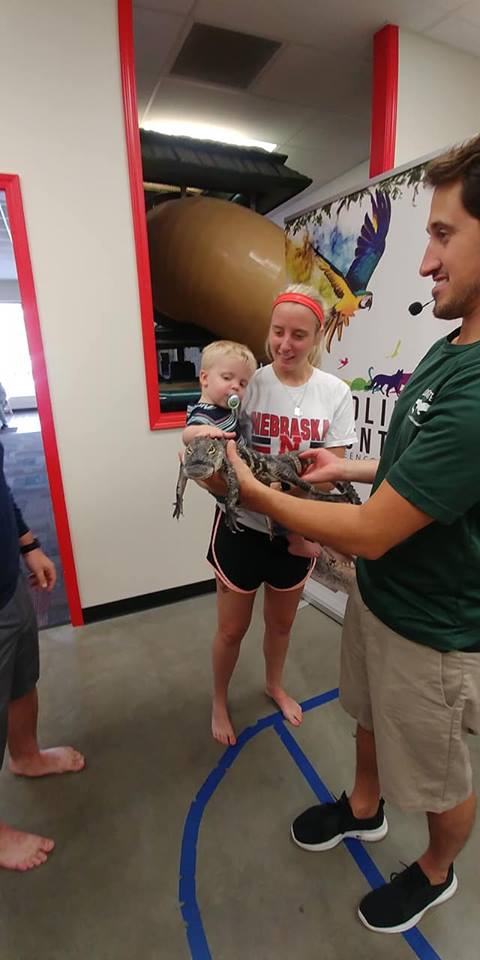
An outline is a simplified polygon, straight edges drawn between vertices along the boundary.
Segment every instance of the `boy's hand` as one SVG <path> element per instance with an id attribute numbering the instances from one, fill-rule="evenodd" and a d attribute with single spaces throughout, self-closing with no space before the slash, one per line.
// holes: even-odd
<path id="1" fill-rule="evenodd" d="M 207 425 L 199 426 L 196 435 L 197 436 L 225 439 L 231 439 L 235 437 L 235 433 L 223 431 L 218 427 Z"/>
<path id="2" fill-rule="evenodd" d="M 219 428 L 212 425 L 196 425 L 194 424 L 186 427 L 182 435 L 182 438 L 185 445 L 198 437 L 206 437 L 224 439 L 235 439 L 235 433 L 223 431 Z"/>

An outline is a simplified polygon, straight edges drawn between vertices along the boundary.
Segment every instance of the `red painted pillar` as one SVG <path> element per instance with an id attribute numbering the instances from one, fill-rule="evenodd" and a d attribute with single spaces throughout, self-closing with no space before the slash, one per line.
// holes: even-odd
<path id="1" fill-rule="evenodd" d="M 373 77 L 370 165 L 370 178 L 379 175 L 393 168 L 395 164 L 398 86 L 399 48 L 399 27 L 392 25 L 387 25 L 375 34 L 373 44 Z"/>

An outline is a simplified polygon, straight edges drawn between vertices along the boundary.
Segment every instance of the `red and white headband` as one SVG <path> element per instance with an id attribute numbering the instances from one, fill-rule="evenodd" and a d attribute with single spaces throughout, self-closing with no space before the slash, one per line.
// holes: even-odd
<path id="1" fill-rule="evenodd" d="M 278 295 L 274 301 L 272 309 L 282 302 L 289 302 L 298 303 L 308 308 L 315 316 L 319 323 L 321 330 L 324 325 L 324 313 L 319 303 L 308 296 L 298 293 L 290 292 L 285 292 Z"/>

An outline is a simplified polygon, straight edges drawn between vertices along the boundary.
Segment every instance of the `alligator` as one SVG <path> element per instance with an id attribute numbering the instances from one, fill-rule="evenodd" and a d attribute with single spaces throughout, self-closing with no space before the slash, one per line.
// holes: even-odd
<path id="1" fill-rule="evenodd" d="M 238 480 L 226 452 L 226 441 L 220 438 L 196 437 L 186 445 L 177 483 L 173 517 L 179 519 L 183 514 L 183 496 L 188 479 L 206 480 L 216 472 L 220 472 L 225 478 L 227 485 L 227 492 L 225 498 L 225 521 L 230 530 L 234 532 L 241 530 L 238 521 L 238 515 L 240 492 Z M 303 463 L 297 452 L 291 451 L 277 455 L 267 455 L 258 453 L 245 445 L 237 445 L 237 453 L 250 469 L 255 477 L 264 484 L 280 483 L 285 491 L 295 486 L 309 495 L 312 499 L 337 503 L 344 502 L 360 504 L 361 500 L 356 490 L 348 481 L 338 481 L 334 485 L 338 493 L 320 491 L 301 477 Z"/>

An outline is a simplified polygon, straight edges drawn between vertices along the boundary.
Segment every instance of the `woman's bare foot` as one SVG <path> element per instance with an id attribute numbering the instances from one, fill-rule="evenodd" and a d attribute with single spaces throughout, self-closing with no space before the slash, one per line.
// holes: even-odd
<path id="1" fill-rule="evenodd" d="M 12 773 L 19 776 L 36 777 L 73 772 L 79 772 L 84 769 L 86 761 L 83 755 L 70 746 L 62 746 L 38 751 L 36 754 L 15 761 L 10 759 L 9 768 Z"/>
<path id="2" fill-rule="evenodd" d="M 236 744 L 236 738 L 226 705 L 221 703 L 216 703 L 214 699 L 212 707 L 212 721 L 211 728 L 214 739 L 226 746 L 232 746 Z"/>
<path id="3" fill-rule="evenodd" d="M 0 868 L 22 871 L 26 871 L 44 864 L 55 845 L 53 840 L 13 829 L 4 824 L 0 824 Z"/>
<path id="4" fill-rule="evenodd" d="M 267 696 L 275 702 L 281 711 L 285 719 L 289 721 L 292 725 L 297 726 L 301 724 L 303 717 L 301 706 L 280 687 L 276 688 L 272 687 L 266 687 L 265 691 Z"/>
<path id="5" fill-rule="evenodd" d="M 321 548 L 318 543 L 308 540 L 297 534 L 288 534 L 288 552 L 294 556 L 298 556 L 317 559 L 321 552 Z"/>

